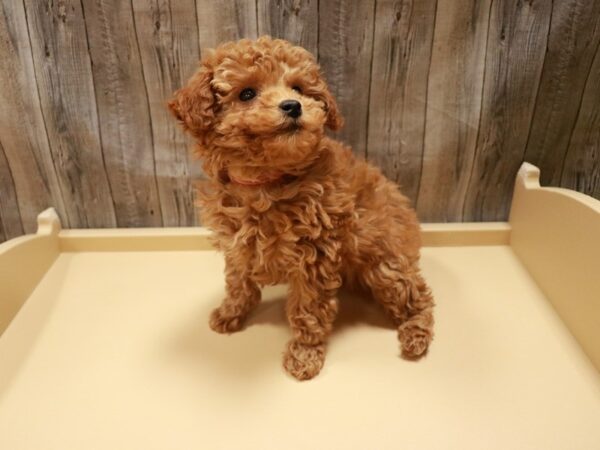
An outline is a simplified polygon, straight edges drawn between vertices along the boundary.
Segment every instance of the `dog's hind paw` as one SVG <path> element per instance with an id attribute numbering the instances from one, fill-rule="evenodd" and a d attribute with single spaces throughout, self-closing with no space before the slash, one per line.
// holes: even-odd
<path id="1" fill-rule="evenodd" d="M 295 340 L 289 342 L 287 350 L 284 356 L 283 365 L 287 372 L 299 380 L 307 380 L 313 378 L 319 373 L 323 366 L 325 357 L 325 348 L 324 344 L 310 345 L 303 344 Z"/>
<path id="2" fill-rule="evenodd" d="M 210 328 L 216 332 L 224 334 L 232 333 L 240 330 L 243 328 L 244 318 L 246 317 L 240 316 L 227 316 L 222 313 L 220 308 L 216 308 L 211 314 L 209 322 Z"/>

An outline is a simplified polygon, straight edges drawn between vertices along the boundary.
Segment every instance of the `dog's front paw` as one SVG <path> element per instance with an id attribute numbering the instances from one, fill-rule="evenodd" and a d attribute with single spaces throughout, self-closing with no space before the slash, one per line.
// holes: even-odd
<path id="1" fill-rule="evenodd" d="M 316 376 L 323 367 L 325 355 L 325 348 L 324 344 L 310 345 L 303 344 L 295 340 L 289 342 L 287 350 L 284 356 L 283 365 L 287 372 L 299 380 L 307 380 Z"/>
<path id="2" fill-rule="evenodd" d="M 228 333 L 232 333 L 241 330 L 243 327 L 244 317 L 239 315 L 235 316 L 229 316 L 223 313 L 222 308 L 216 308 L 211 314 L 209 322 L 211 329 L 219 333 L 227 334 Z"/>
<path id="3" fill-rule="evenodd" d="M 402 347 L 402 356 L 408 359 L 418 359 L 426 353 L 433 336 L 431 331 L 422 328 L 414 324 L 406 323 L 399 327 L 398 332 L 399 339 Z"/>

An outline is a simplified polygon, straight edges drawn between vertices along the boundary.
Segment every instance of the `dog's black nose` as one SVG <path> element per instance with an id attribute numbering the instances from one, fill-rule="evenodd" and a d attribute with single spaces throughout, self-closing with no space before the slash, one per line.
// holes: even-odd
<path id="1" fill-rule="evenodd" d="M 301 107 L 301 103 L 295 100 L 288 99 L 283 101 L 279 104 L 279 108 L 287 115 L 293 118 L 298 118 L 302 113 Z"/>

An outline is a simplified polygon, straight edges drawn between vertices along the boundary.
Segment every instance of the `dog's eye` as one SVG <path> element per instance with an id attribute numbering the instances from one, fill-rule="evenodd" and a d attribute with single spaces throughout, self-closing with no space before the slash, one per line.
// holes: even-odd
<path id="1" fill-rule="evenodd" d="M 256 96 L 256 92 L 254 89 L 250 88 L 245 88 L 240 92 L 239 97 L 240 100 L 245 102 L 250 100 Z"/>
<path id="2" fill-rule="evenodd" d="M 294 85 L 293 87 L 292 85 L 292 90 L 296 91 L 297 93 L 302 94 L 302 90 L 300 86 L 296 85 Z"/>

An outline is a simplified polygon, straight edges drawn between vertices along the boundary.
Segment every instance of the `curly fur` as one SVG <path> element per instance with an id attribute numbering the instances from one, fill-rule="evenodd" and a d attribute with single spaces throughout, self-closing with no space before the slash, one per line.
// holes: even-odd
<path id="1" fill-rule="evenodd" d="M 223 44 L 202 60 L 199 69 L 186 86 L 176 92 L 168 106 L 184 127 L 197 140 L 196 149 L 208 178 L 197 187 L 202 222 L 213 230 L 216 247 L 224 252 L 226 264 L 226 299 L 210 316 L 210 325 L 216 332 L 229 333 L 242 329 L 245 318 L 260 301 L 260 288 L 265 285 L 289 283 L 289 295 L 286 310 L 293 335 L 284 357 L 284 368 L 301 381 L 318 375 L 324 363 L 326 342 L 338 310 L 337 292 L 343 281 L 370 289 L 374 297 L 396 323 L 403 353 L 406 357 L 417 358 L 425 353 L 433 335 L 432 296 L 419 270 L 420 231 L 415 213 L 396 185 L 386 179 L 378 169 L 354 157 L 349 148 L 325 135 L 325 127 L 335 130 L 342 126 L 342 117 L 313 57 L 309 52 L 285 41 L 263 37 L 255 41 L 245 40 Z M 284 115 L 277 105 L 286 98 L 301 102 L 302 116 L 295 121 Z M 244 103 L 237 96 L 246 87 L 254 88 L 259 95 Z"/>

